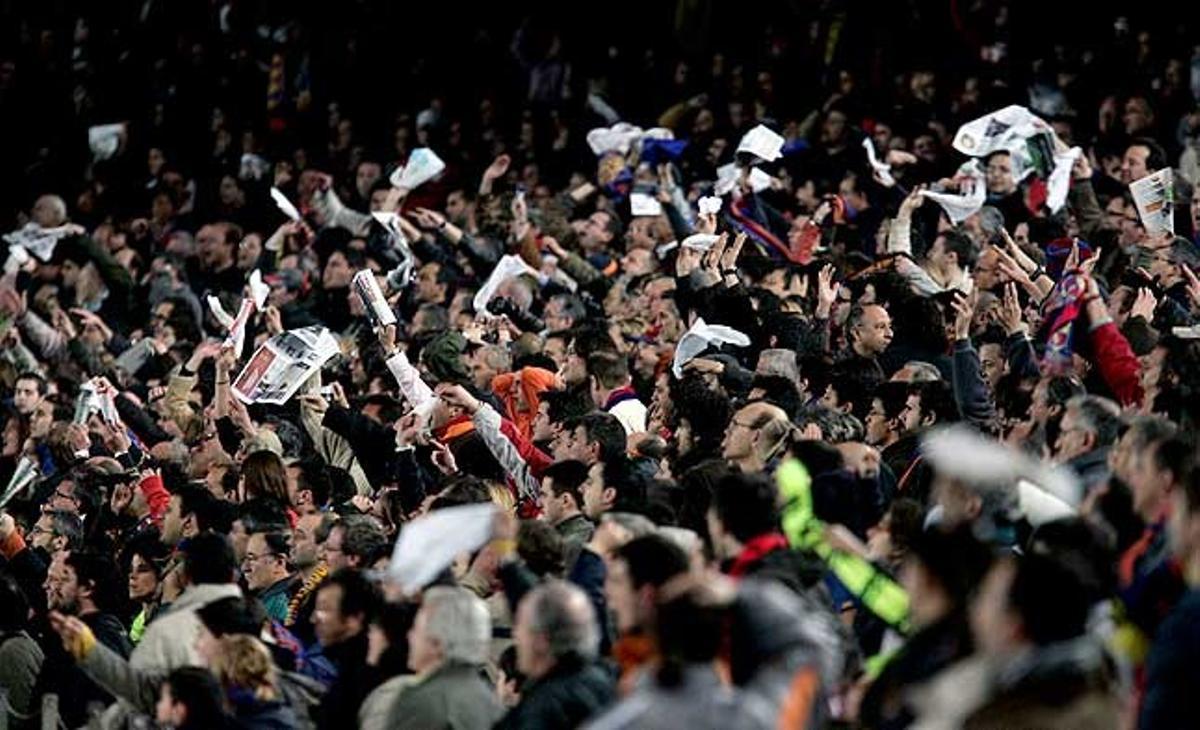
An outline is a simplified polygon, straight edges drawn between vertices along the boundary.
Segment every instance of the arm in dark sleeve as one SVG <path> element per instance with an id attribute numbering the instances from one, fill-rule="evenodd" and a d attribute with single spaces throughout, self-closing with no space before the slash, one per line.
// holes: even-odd
<path id="1" fill-rule="evenodd" d="M 427 470 L 423 468 L 418 460 L 414 449 L 408 449 L 397 453 L 397 458 L 395 462 L 395 483 L 399 486 L 401 503 L 406 506 L 413 505 L 419 505 L 429 492 L 433 482 Z"/>
<path id="2" fill-rule="evenodd" d="M 601 651 L 605 653 L 612 642 L 612 635 L 604 590 L 606 575 L 606 566 L 600 555 L 585 546 L 580 552 L 567 577 L 568 581 L 576 585 L 586 593 L 596 612 L 597 620 L 602 632 Z"/>
<path id="3" fill-rule="evenodd" d="M 377 484 L 389 476 L 388 470 L 393 462 L 391 458 L 394 441 L 394 432 L 357 412 L 334 405 L 329 407 L 321 424 L 346 440 L 370 482 Z"/>
<path id="4" fill-rule="evenodd" d="M 720 382 L 727 392 L 736 397 L 746 395 L 752 388 L 754 372 L 741 366 L 731 358 L 721 358 L 725 366 L 720 378 Z"/>
<path id="5" fill-rule="evenodd" d="M 1078 219 L 1080 235 L 1090 241 L 1094 241 L 1097 233 L 1106 228 L 1111 229 L 1103 210 L 1100 206 L 1092 184 L 1090 180 L 1073 181 L 1068 191 L 1067 203 Z"/>
<path id="6" fill-rule="evenodd" d="M 158 443 L 172 440 L 171 436 L 161 429 L 153 417 L 127 397 L 120 395 L 115 399 L 117 411 L 120 417 L 148 447 Z"/>
<path id="7" fill-rule="evenodd" d="M 235 454 L 239 449 L 242 439 L 240 431 L 228 416 L 224 416 L 215 420 L 218 437 L 222 447 L 228 454 Z"/>
<path id="8" fill-rule="evenodd" d="M 671 203 L 663 204 L 663 209 L 668 219 L 673 235 L 677 241 L 681 241 L 692 233 L 691 227 L 676 206 Z"/>
<path id="9" fill-rule="evenodd" d="M 996 415 L 995 403 L 983 378 L 978 355 L 968 338 L 955 341 L 952 362 L 953 387 L 955 399 L 961 416 L 971 423 L 986 429 L 995 423 Z"/>

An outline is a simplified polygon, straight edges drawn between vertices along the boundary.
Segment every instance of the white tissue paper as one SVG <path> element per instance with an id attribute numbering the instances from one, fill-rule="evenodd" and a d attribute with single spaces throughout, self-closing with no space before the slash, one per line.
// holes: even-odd
<path id="1" fill-rule="evenodd" d="M 740 347 L 747 347 L 752 343 L 746 334 L 725 325 L 708 325 L 702 318 L 698 318 L 685 334 L 681 338 L 675 350 L 672 371 L 677 378 L 683 378 L 683 366 L 709 347 L 724 344 L 730 344 Z"/>

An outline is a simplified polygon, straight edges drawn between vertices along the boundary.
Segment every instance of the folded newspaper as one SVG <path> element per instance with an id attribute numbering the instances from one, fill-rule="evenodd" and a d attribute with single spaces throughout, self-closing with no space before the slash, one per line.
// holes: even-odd
<path id="1" fill-rule="evenodd" d="M 0 496 L 0 508 L 4 507 L 17 495 L 26 489 L 39 476 L 35 461 L 28 457 L 21 457 L 17 464 L 16 468 L 4 491 Z"/>
<path id="2" fill-rule="evenodd" d="M 397 168 L 391 175 L 389 179 L 393 186 L 412 190 L 440 174 L 445 168 L 445 164 L 438 155 L 428 148 L 416 148 L 411 153 L 405 166 Z"/>
<path id="3" fill-rule="evenodd" d="M 101 394 L 92 382 L 86 382 L 80 386 L 75 404 L 74 423 L 80 424 L 85 423 L 93 413 L 99 413 L 106 423 L 114 424 L 119 421 L 114 403 L 111 399 Z"/>
<path id="4" fill-rule="evenodd" d="M 1148 233 L 1160 233 L 1165 232 L 1174 235 L 1174 184 L 1173 169 L 1165 168 L 1130 184 L 1130 190 L 1143 225 Z"/>
<path id="5" fill-rule="evenodd" d="M 303 383 L 339 352 L 338 340 L 324 327 L 315 325 L 281 333 L 273 337 L 259 347 L 233 383 L 233 394 L 246 404 L 261 403 L 279 405 L 287 402 L 297 391 Z"/>
<path id="6" fill-rule="evenodd" d="M 379 285 L 374 273 L 369 270 L 361 270 L 355 274 L 352 280 L 352 287 L 362 303 L 366 314 L 374 330 L 396 323 L 396 317 L 382 290 Z"/>

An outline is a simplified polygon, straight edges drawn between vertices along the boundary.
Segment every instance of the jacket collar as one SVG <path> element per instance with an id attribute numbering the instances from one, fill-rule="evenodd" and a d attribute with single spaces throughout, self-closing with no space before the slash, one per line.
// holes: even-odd
<path id="1" fill-rule="evenodd" d="M 638 397 L 632 386 L 626 385 L 611 391 L 605 403 L 603 410 L 607 412 L 622 402 L 632 400 L 637 400 Z"/>

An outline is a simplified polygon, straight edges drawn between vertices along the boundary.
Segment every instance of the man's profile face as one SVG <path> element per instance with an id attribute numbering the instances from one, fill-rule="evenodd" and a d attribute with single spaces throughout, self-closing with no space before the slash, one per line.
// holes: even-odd
<path id="1" fill-rule="evenodd" d="M 856 336 L 864 351 L 871 354 L 876 355 L 885 351 L 890 344 L 893 334 L 891 320 L 886 310 L 879 306 L 872 305 L 865 308 L 862 320 L 856 328 Z"/>
<path id="2" fill-rule="evenodd" d="M 1122 160 L 1121 173 L 1123 183 L 1128 185 L 1147 176 L 1151 172 L 1148 168 L 1147 163 L 1150 153 L 1148 148 L 1142 145 L 1132 145 L 1126 151 Z"/>

